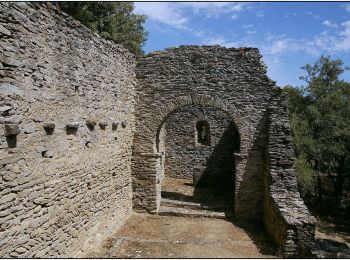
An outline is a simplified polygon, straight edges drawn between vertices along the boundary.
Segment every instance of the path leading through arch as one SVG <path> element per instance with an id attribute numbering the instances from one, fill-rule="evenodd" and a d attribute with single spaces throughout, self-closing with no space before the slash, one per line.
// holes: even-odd
<path id="1" fill-rule="evenodd" d="M 270 243 L 261 231 L 256 228 L 252 229 L 243 229 L 224 219 L 204 218 L 174 217 L 154 215 L 140 214 L 135 213 L 125 224 L 102 244 L 99 246 L 98 250 L 91 252 L 88 257 L 101 258 L 275 258 L 276 256 Z"/>

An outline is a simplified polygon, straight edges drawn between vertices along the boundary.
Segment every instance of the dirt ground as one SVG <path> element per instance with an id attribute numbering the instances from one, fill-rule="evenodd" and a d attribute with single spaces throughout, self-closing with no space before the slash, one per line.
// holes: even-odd
<path id="1" fill-rule="evenodd" d="M 198 218 L 164 216 L 140 214 L 135 213 L 112 237 L 108 238 L 98 251 L 92 252 L 88 257 L 101 258 L 273 258 L 277 256 L 264 252 L 263 245 L 264 241 L 263 236 L 257 239 L 243 229 L 236 226 L 229 221 L 220 219 Z"/>
<path id="2" fill-rule="evenodd" d="M 162 198 L 182 201 L 198 203 L 205 207 L 213 207 L 225 209 L 233 209 L 233 199 L 234 191 L 229 189 L 229 191 L 215 187 L 194 187 L 192 184 L 192 180 L 184 179 L 172 178 L 166 176 L 162 183 Z"/>

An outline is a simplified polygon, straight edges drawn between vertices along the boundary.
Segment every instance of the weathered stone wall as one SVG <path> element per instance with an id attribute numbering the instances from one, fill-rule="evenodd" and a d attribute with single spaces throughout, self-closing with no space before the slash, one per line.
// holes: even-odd
<path id="1" fill-rule="evenodd" d="M 182 46 L 178 48 L 171 48 L 161 52 L 154 52 L 139 60 L 136 72 L 139 83 L 136 88 L 137 95 L 136 108 L 137 117 L 132 164 L 134 209 L 140 211 L 157 212 L 159 203 L 156 188 L 159 172 L 157 172 L 158 159 L 157 140 L 160 128 L 170 114 L 183 107 L 189 105 L 210 107 L 222 110 L 228 115 L 236 125 L 239 133 L 240 151 L 235 154 L 235 164 L 236 170 L 235 191 L 238 199 L 235 204 L 237 216 L 244 219 L 258 218 L 262 207 L 260 202 L 263 195 L 263 182 L 258 180 L 262 180 L 264 173 L 258 166 L 247 168 L 247 159 L 254 161 L 254 155 L 248 154 L 253 146 L 255 137 L 259 131 L 258 127 L 268 106 L 269 101 L 274 84 L 266 75 L 266 69 L 260 60 L 261 56 L 258 50 L 253 48 L 236 49 L 217 46 Z M 242 184 L 253 189 L 241 189 Z"/>
<path id="2" fill-rule="evenodd" d="M 59 15 L 36 3 L 23 3 L 0 2 L 0 189 L 0 257 L 67 257 L 82 256 L 87 248 L 92 249 L 93 245 L 124 221 L 131 210 L 131 149 L 134 130 L 134 58 L 123 48 L 101 38 L 65 14 Z"/>
<path id="3" fill-rule="evenodd" d="M 165 141 L 166 152 L 165 161 L 165 174 L 177 178 L 186 178 L 192 180 L 194 167 L 200 166 L 206 167 L 216 182 L 220 182 L 220 179 L 227 180 L 226 175 L 232 175 L 234 178 L 234 152 L 239 152 L 239 138 L 238 133 L 234 124 L 228 116 L 223 111 L 209 107 L 187 106 L 178 110 L 166 119 L 166 129 L 167 135 Z M 203 121 L 208 122 L 210 129 L 209 145 L 198 143 L 198 139 L 196 125 L 198 121 Z"/>
<path id="4" fill-rule="evenodd" d="M 132 164 L 133 186 L 133 205 L 135 210 L 140 211 L 157 212 L 159 205 L 159 189 L 162 173 L 163 151 L 160 151 L 160 140 L 160 135 L 163 123 L 167 133 L 165 142 L 171 142 L 181 132 L 179 123 L 193 124 L 185 116 L 197 118 L 189 107 L 203 107 L 222 110 L 237 126 L 240 151 L 234 152 L 235 160 L 235 217 L 237 221 L 263 220 L 268 231 L 280 247 L 286 257 L 301 255 L 302 245 L 314 238 L 315 221 L 306 208 L 298 193 L 296 179 L 292 166 L 294 157 L 286 105 L 286 99 L 268 78 L 258 50 L 251 48 L 238 49 L 215 46 L 181 46 L 177 48 L 171 48 L 161 52 L 154 52 L 139 60 L 136 72 L 139 83 L 136 88 L 137 97 L 136 108 L 137 115 Z M 171 156 L 165 159 L 170 165 L 166 172 L 171 170 L 176 163 L 186 166 L 191 159 L 197 156 L 190 153 L 192 158 Z M 191 141 L 185 138 L 180 145 L 169 144 L 174 148 L 183 145 L 183 154 Z M 178 111 L 183 112 L 177 119 Z M 186 137 L 192 134 L 184 132 Z M 165 147 L 167 153 L 167 143 Z"/>
<path id="5" fill-rule="evenodd" d="M 239 220 L 259 220 L 263 217 L 267 229 L 286 256 L 308 255 L 302 251 L 312 243 L 316 222 L 308 212 L 299 195 L 293 168 L 293 153 L 285 98 L 268 78 L 258 50 L 253 48 L 236 49 L 217 46 L 183 46 L 152 53 L 139 60 L 136 70 L 133 57 L 124 48 L 102 39 L 65 14 L 58 15 L 35 3 L 5 3 L 0 3 L 0 250 L 0 257 L 67 257 L 82 256 L 128 217 L 132 206 L 139 211 L 158 212 L 161 188 L 167 160 L 169 165 L 181 165 L 190 170 L 193 158 L 199 158 L 198 163 L 209 153 L 179 158 L 173 154 L 166 160 L 166 141 L 182 138 L 179 120 L 189 125 L 200 117 L 208 116 L 214 135 L 212 142 L 216 143 L 215 125 L 221 127 L 229 122 L 237 126 L 236 138 L 239 142 L 232 155 L 235 159 L 235 217 Z M 175 143 L 169 143 L 173 150 L 185 154 L 187 150 Z M 182 132 L 187 137 L 194 141 L 193 132 Z M 137 118 L 135 123 L 134 104 Z M 135 70 L 138 80 L 136 85 Z"/>
<path id="6" fill-rule="evenodd" d="M 315 228 L 316 220 L 309 212 L 300 196 L 298 191 L 295 173 L 293 167 L 294 159 L 294 153 L 292 143 L 291 131 L 287 109 L 287 97 L 279 91 L 274 91 L 276 92 L 272 98 L 269 108 L 269 138 L 267 160 L 267 169 L 265 179 L 264 219 L 264 222 L 267 230 L 278 244 L 283 252 L 285 257 L 293 257 L 302 256 L 306 253 L 301 251 L 301 246 L 308 244 L 314 240 Z"/>

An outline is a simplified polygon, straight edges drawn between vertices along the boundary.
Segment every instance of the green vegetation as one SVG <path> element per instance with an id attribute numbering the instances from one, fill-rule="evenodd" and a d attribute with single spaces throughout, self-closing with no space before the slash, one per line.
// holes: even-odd
<path id="1" fill-rule="evenodd" d="M 134 4 L 131 2 L 59 2 L 61 9 L 82 23 L 93 31 L 98 33 L 102 37 L 111 40 L 118 44 L 122 45 L 132 53 L 139 56 L 144 54 L 142 48 L 147 38 L 147 33 L 143 26 L 146 18 L 145 16 L 132 13 L 134 9 Z"/>
<path id="2" fill-rule="evenodd" d="M 349 199 L 343 199 L 349 196 L 349 187 L 345 187 L 345 184 L 349 185 L 350 171 L 350 83 L 340 80 L 339 76 L 348 69 L 340 59 L 333 60 L 329 57 L 322 56 L 314 65 L 308 64 L 301 68 L 306 71 L 306 76 L 299 77 L 306 82 L 306 86 L 298 88 L 287 86 L 283 89 L 289 94 L 289 112 L 293 133 L 293 140 L 297 156 L 296 165 L 296 170 L 300 191 L 302 195 L 306 200 L 311 201 L 317 205 L 326 201 L 331 202 L 335 210 L 349 208 Z M 332 185 L 326 185 L 327 180 Z"/>

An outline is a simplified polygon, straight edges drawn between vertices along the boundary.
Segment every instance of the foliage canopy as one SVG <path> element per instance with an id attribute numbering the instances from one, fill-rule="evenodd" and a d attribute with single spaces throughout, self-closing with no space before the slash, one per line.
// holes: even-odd
<path id="1" fill-rule="evenodd" d="M 297 88 L 286 86 L 284 90 L 289 93 L 289 109 L 294 139 L 294 145 L 298 158 L 296 167 L 301 181 L 302 193 L 313 195 L 317 195 L 319 199 L 322 199 L 322 193 L 321 180 L 323 176 L 327 176 L 332 180 L 333 186 L 333 198 L 339 208 L 345 207 L 342 204 L 342 195 L 346 179 L 350 177 L 350 84 L 344 81 L 339 79 L 339 76 L 348 69 L 340 59 L 333 60 L 329 57 L 322 56 L 314 65 L 308 64 L 301 68 L 306 71 L 306 76 L 299 77 L 307 83 L 305 87 Z"/>

